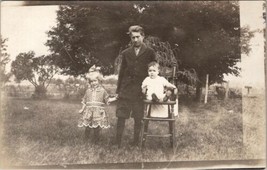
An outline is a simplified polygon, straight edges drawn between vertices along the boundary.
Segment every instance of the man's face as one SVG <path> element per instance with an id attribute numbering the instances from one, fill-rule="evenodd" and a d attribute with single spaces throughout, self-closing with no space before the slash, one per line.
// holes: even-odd
<path id="1" fill-rule="evenodd" d="M 140 32 L 132 32 L 131 35 L 131 40 L 135 48 L 136 47 L 140 47 L 140 46 L 143 42 L 144 36 L 142 36 Z"/>

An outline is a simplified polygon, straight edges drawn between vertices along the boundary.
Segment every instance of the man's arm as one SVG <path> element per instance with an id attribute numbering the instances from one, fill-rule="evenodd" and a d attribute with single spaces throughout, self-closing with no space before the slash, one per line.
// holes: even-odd
<path id="1" fill-rule="evenodd" d="M 120 66 L 118 77 L 117 87 L 116 92 L 118 94 L 120 90 L 122 78 L 123 78 L 126 66 L 126 63 L 124 55 L 122 53 L 122 62 Z"/>

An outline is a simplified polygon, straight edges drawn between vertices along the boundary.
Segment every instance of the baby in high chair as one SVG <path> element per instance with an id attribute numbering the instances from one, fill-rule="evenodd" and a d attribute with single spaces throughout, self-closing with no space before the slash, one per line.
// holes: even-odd
<path id="1" fill-rule="evenodd" d="M 146 95 L 146 99 L 154 101 L 155 103 L 163 101 L 174 100 L 175 102 L 176 98 L 177 90 L 176 86 L 172 84 L 162 76 L 159 76 L 159 64 L 154 61 L 148 64 L 148 74 L 149 76 L 145 78 L 142 84 L 141 89 L 142 87 L 142 92 Z M 151 109 L 151 116 L 156 117 L 167 117 L 167 105 L 154 105 Z"/>

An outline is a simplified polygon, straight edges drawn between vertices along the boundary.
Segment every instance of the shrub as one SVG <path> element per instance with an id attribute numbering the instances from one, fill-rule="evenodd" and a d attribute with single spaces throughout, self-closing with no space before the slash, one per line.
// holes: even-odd
<path id="1" fill-rule="evenodd" d="M 118 75 L 116 75 L 112 74 L 114 75 L 105 76 L 103 82 L 103 84 L 107 84 L 116 85 L 118 80 Z"/>
<path id="2" fill-rule="evenodd" d="M 234 88 L 230 88 L 229 91 L 229 98 L 242 98 L 242 89 Z"/>
<path id="3" fill-rule="evenodd" d="M 220 99 L 224 99 L 226 94 L 226 91 L 225 87 L 221 86 L 216 86 L 217 98 Z"/>
<path id="4" fill-rule="evenodd" d="M 18 91 L 14 85 L 8 85 L 7 87 L 6 85 L 4 91 L 7 92 L 7 95 L 13 97 L 17 97 L 18 95 Z"/>
<path id="5" fill-rule="evenodd" d="M 46 87 L 45 87 L 41 85 L 35 87 L 35 91 L 33 95 L 31 96 L 34 98 L 46 98 L 47 97 L 46 94 L 47 90 Z"/>

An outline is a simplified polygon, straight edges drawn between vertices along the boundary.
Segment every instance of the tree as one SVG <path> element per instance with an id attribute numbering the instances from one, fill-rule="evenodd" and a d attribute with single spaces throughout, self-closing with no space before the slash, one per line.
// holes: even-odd
<path id="1" fill-rule="evenodd" d="M 6 65 L 9 61 L 10 62 L 9 54 L 5 51 L 7 51 L 6 47 L 8 46 L 4 43 L 6 43 L 7 39 L 3 39 L 1 35 L 0 37 L 1 43 L 0 47 L 1 45 L 0 58 L 0 85 L 1 89 L 2 87 L 9 79 L 11 75 L 10 73 L 6 73 Z"/>
<path id="2" fill-rule="evenodd" d="M 232 74 L 236 76 L 240 75 L 240 68 L 235 65 L 241 60 L 241 53 L 249 53 L 250 49 L 248 42 L 254 34 L 247 28 L 240 28 L 239 13 L 239 4 L 235 1 L 195 1 L 193 2 L 168 2 L 164 3 L 160 2 L 156 2 L 147 6 L 143 4 L 138 5 L 141 8 L 145 8 L 142 13 L 142 17 L 138 18 L 141 23 L 145 23 L 146 29 L 152 35 L 157 35 L 162 40 L 170 43 L 175 51 L 177 59 L 181 61 L 180 70 L 194 70 L 197 75 L 198 81 L 196 81 L 196 98 L 199 102 L 201 98 L 201 90 L 205 83 L 205 78 L 208 73 L 209 75 L 209 83 L 222 82 L 225 74 Z M 152 15 L 154 19 L 150 19 Z"/>
<path id="3" fill-rule="evenodd" d="M 248 43 L 253 34 L 247 29 L 241 29 L 240 27 L 238 2 L 232 1 L 217 1 L 213 2 L 209 1 L 196 1 L 194 2 L 167 2 L 165 5 L 161 3 L 156 3 L 144 10 L 143 14 L 147 15 L 142 18 L 143 22 L 150 26 L 150 33 L 158 36 L 163 40 L 169 42 L 175 50 L 177 58 L 181 61 L 180 69 L 184 69 L 189 70 L 194 69 L 197 74 L 198 80 L 196 83 L 196 99 L 200 101 L 201 95 L 201 89 L 205 82 L 206 75 L 209 74 L 210 84 L 217 82 L 222 82 L 225 74 L 231 74 L 238 76 L 240 72 L 240 68 L 235 65 L 241 60 L 241 52 L 247 53 L 250 51 Z M 158 12 L 165 17 L 154 17 L 154 20 L 149 19 L 151 14 Z M 153 26 L 158 28 L 160 29 L 153 29 Z"/>
<path id="4" fill-rule="evenodd" d="M 48 33 L 49 38 L 46 44 L 56 56 L 53 60 L 63 71 L 63 74 L 67 74 L 76 76 L 87 72 L 90 67 L 95 64 L 101 66 L 102 66 L 104 74 L 109 74 L 113 72 L 113 63 L 121 48 L 123 48 L 128 44 L 129 40 L 126 30 L 127 30 L 129 25 L 128 23 L 134 19 L 128 16 L 134 15 L 136 11 L 133 6 L 133 2 L 125 2 L 121 3 L 117 2 L 89 2 L 88 5 L 78 6 L 80 5 L 68 5 L 60 6 L 57 15 L 57 19 L 58 23 L 56 27 L 52 28 Z"/>
<path id="5" fill-rule="evenodd" d="M 130 25 L 138 24 L 144 27 L 147 35 L 157 37 L 164 42 L 168 42 L 175 53 L 177 60 L 181 61 L 179 68 L 182 70 L 194 70 L 198 77 L 196 97 L 200 99 L 201 89 L 205 81 L 206 74 L 209 74 L 210 83 L 219 82 L 223 81 L 223 75 L 228 74 L 239 75 L 240 69 L 235 65 L 240 61 L 242 52 L 246 53 L 250 51 L 248 43 L 253 34 L 247 29 L 240 28 L 239 13 L 239 3 L 236 1 L 171 1 L 167 2 L 162 1 L 158 2 L 125 2 L 95 3 L 91 2 L 87 5 L 79 6 L 61 6 L 57 14 L 58 25 L 48 32 L 49 39 L 46 44 L 49 46 L 51 51 L 59 57 L 53 59 L 67 74 L 78 75 L 86 72 L 91 65 L 95 64 L 102 65 L 106 68 L 110 68 L 119 52 L 125 48 L 129 43 L 129 39 L 128 35 L 124 34 Z M 106 74 L 110 73 L 115 69 L 106 69 Z"/>
<path id="6" fill-rule="evenodd" d="M 40 98 L 45 97 L 46 95 L 47 87 L 49 86 L 50 82 L 55 74 L 58 72 L 58 68 L 55 66 L 51 64 L 51 60 L 52 56 L 43 56 L 35 57 L 35 53 L 32 51 L 27 52 L 29 53 L 20 53 L 12 63 L 11 66 L 11 72 L 15 75 L 16 79 L 20 81 L 22 80 L 26 80 L 33 84 L 35 88 L 35 92 L 34 96 Z"/>

